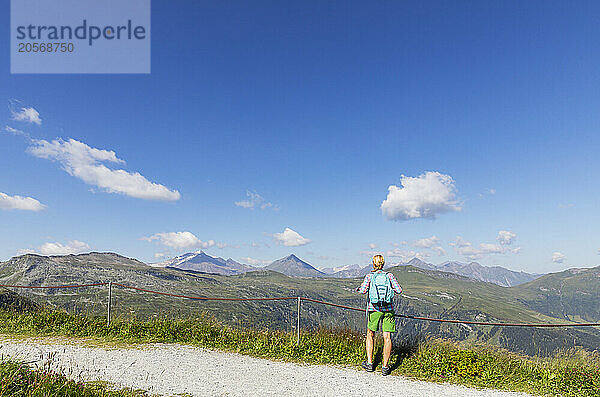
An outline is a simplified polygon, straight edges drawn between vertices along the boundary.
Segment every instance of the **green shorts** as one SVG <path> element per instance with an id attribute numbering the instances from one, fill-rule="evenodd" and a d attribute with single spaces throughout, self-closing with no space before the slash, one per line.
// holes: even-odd
<path id="1" fill-rule="evenodd" d="M 382 323 L 382 332 L 396 332 L 395 321 L 395 314 L 393 311 L 385 312 L 370 311 L 369 314 L 367 328 L 377 333 L 379 326 L 380 320 Z"/>

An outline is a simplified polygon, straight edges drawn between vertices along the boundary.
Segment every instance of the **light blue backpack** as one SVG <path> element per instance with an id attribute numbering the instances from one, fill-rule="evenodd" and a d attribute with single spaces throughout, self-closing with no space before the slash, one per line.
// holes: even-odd
<path id="1" fill-rule="evenodd" d="M 377 271 L 371 274 L 371 280 L 369 288 L 369 300 L 372 304 L 385 303 L 391 303 L 394 296 L 394 292 L 391 286 L 391 281 L 389 280 L 388 273 L 381 271 Z"/>

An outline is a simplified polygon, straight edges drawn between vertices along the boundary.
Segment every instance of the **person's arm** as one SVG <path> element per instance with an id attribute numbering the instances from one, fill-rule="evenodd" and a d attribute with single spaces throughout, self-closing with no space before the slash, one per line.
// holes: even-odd
<path id="1" fill-rule="evenodd" d="M 401 294 L 402 293 L 402 289 L 395 277 L 392 273 L 388 273 L 388 276 L 390 280 L 392 288 L 397 294 Z"/>
<path id="2" fill-rule="evenodd" d="M 369 274 L 367 274 L 364 279 L 360 287 L 357 288 L 356 291 L 362 294 L 365 294 L 368 290 L 370 282 L 371 275 Z"/>

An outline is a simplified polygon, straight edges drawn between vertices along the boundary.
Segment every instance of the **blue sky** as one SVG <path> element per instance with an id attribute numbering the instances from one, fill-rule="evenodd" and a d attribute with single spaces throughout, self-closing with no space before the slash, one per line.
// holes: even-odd
<path id="1" fill-rule="evenodd" d="M 8 1 L 2 1 L 1 24 L 6 40 L 0 41 L 0 100 L 4 102 L 0 151 L 0 256 L 3 260 L 27 250 L 41 253 L 113 251 L 149 262 L 204 247 L 207 253 L 258 265 L 294 252 L 315 266 L 367 264 L 373 252 L 383 252 L 391 264 L 416 255 L 431 262 L 476 260 L 483 264 L 535 272 L 555 271 L 574 266 L 591 266 L 599 263 L 598 160 L 600 113 L 600 35 L 598 2 L 535 2 L 382 2 L 366 7 L 364 2 L 178 2 L 176 8 L 165 1 L 152 1 L 152 63 L 149 75 L 10 75 Z M 30 138 L 6 130 L 6 126 L 25 132 Z"/>

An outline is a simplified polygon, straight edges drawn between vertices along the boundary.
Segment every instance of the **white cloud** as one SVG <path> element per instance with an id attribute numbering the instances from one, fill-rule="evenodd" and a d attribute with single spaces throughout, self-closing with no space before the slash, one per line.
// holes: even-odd
<path id="1" fill-rule="evenodd" d="M 266 248 L 270 248 L 270 246 L 268 243 L 264 242 L 252 242 L 251 245 L 252 248 L 258 248 L 256 249 Z M 271 234 L 265 233 L 266 236 L 273 237 Z"/>
<path id="2" fill-rule="evenodd" d="M 155 253 L 154 256 L 155 259 L 159 259 L 163 258 L 167 256 L 167 253 L 157 252 L 159 253 Z"/>
<path id="3" fill-rule="evenodd" d="M 498 235 L 496 239 L 501 245 L 511 245 L 515 238 L 516 238 L 516 234 L 515 233 L 511 231 L 502 230 L 498 232 Z"/>
<path id="4" fill-rule="evenodd" d="M 14 135 L 21 136 L 23 136 L 29 138 L 29 134 L 23 131 L 9 126 L 5 126 L 5 131 Z"/>
<path id="5" fill-rule="evenodd" d="M 163 185 L 151 182 L 137 172 L 131 173 L 122 169 L 110 169 L 103 163 L 124 164 L 125 162 L 117 157 L 114 151 L 92 148 L 84 143 L 73 139 L 66 141 L 60 139 L 50 142 L 43 140 L 34 140 L 32 146 L 28 148 L 29 153 L 37 157 L 58 161 L 67 173 L 82 180 L 87 184 L 98 187 L 107 192 L 124 194 L 131 197 L 149 200 L 172 201 L 180 200 L 181 194 L 176 190 L 171 190 Z"/>
<path id="6" fill-rule="evenodd" d="M 446 254 L 446 250 L 441 246 L 436 246 L 431 248 L 438 256 L 445 256 Z"/>
<path id="7" fill-rule="evenodd" d="M 479 193 L 479 197 L 482 198 L 487 195 L 492 195 L 496 194 L 496 189 L 491 188 L 487 188 L 483 193 Z"/>
<path id="8" fill-rule="evenodd" d="M 19 111 L 11 110 L 13 120 L 36 124 L 41 126 L 42 122 L 38 111 L 32 107 L 24 107 Z"/>
<path id="9" fill-rule="evenodd" d="M 449 245 L 454 246 L 458 254 L 465 256 L 473 260 L 478 259 L 482 257 L 487 254 L 500 252 L 502 248 L 493 244 L 482 244 L 478 247 L 474 247 L 472 243 L 468 242 L 461 237 L 457 236 L 454 242 Z"/>
<path id="10" fill-rule="evenodd" d="M 562 263 L 566 260 L 566 256 L 560 252 L 553 252 L 552 255 L 552 261 L 555 263 Z"/>
<path id="11" fill-rule="evenodd" d="M 272 203 L 266 201 L 260 194 L 251 191 L 247 191 L 247 195 L 248 199 L 236 202 L 235 201 L 235 205 L 239 207 L 251 209 L 258 208 L 262 209 L 271 208 L 275 210 L 280 209 Z"/>
<path id="12" fill-rule="evenodd" d="M 519 247 L 512 248 L 507 246 L 512 242 L 513 235 L 509 244 L 504 244 L 499 238 L 500 244 L 490 243 L 480 243 L 478 248 L 458 235 L 453 243 L 448 244 L 454 247 L 457 253 L 466 257 L 472 260 L 480 259 L 486 255 L 493 254 L 503 254 L 512 253 L 516 254 L 520 252 L 521 248 Z M 499 232 L 498 239 L 501 235 Z"/>
<path id="13" fill-rule="evenodd" d="M 460 236 L 457 236 L 454 242 L 449 243 L 450 246 L 453 246 L 459 248 L 470 246 L 472 246 L 472 244 L 471 243 L 466 241 L 465 239 Z"/>
<path id="14" fill-rule="evenodd" d="M 399 258 L 399 263 L 404 263 L 409 261 L 414 258 L 417 258 L 421 260 L 425 260 L 430 256 L 429 254 L 412 250 L 406 250 L 399 248 L 395 248 L 386 252 L 374 250 L 364 250 L 359 252 L 359 254 L 371 257 L 375 255 L 383 255 L 387 258 Z M 385 263 L 389 263 L 387 259 Z"/>
<path id="15" fill-rule="evenodd" d="M 374 249 L 378 246 L 374 243 L 370 243 L 369 246 L 370 249 Z"/>
<path id="16" fill-rule="evenodd" d="M 496 254 L 504 253 L 504 249 L 500 245 L 491 243 L 480 243 L 480 249 L 483 253 L 487 253 Z"/>
<path id="17" fill-rule="evenodd" d="M 39 247 L 35 250 L 28 249 L 18 250 L 19 254 L 34 253 L 44 255 L 65 255 L 82 253 L 90 250 L 90 246 L 86 243 L 78 240 L 73 240 L 63 245 L 63 244 L 56 242 L 49 242 L 45 243 Z"/>
<path id="18" fill-rule="evenodd" d="M 388 220 L 401 221 L 418 218 L 425 218 L 434 219 L 436 215 L 441 213 L 458 211 L 462 209 L 461 204 L 456 199 L 454 181 L 449 175 L 429 171 L 417 177 L 401 176 L 401 187 L 394 185 L 389 186 L 387 198 L 382 202 L 381 207 L 382 213 Z"/>
<path id="19" fill-rule="evenodd" d="M 0 210 L 15 210 L 40 211 L 46 208 L 46 206 L 42 204 L 37 200 L 31 197 L 24 197 L 16 195 L 14 196 L 10 196 L 0 191 Z"/>
<path id="20" fill-rule="evenodd" d="M 285 246 L 292 247 L 301 246 L 309 244 L 311 240 L 304 237 L 295 231 L 289 228 L 285 228 L 285 229 L 282 233 L 278 233 L 272 234 L 277 243 Z"/>
<path id="21" fill-rule="evenodd" d="M 442 256 L 446 254 L 445 249 L 441 246 L 439 238 L 436 236 L 430 236 L 432 237 L 424 238 L 420 239 L 413 242 L 412 245 L 413 247 L 418 248 L 429 249 L 435 252 L 438 256 Z"/>
<path id="22" fill-rule="evenodd" d="M 428 238 L 423 238 L 415 241 L 412 245 L 415 247 L 420 248 L 431 248 L 435 246 L 439 245 L 439 240 L 436 236 L 432 236 Z"/>
<path id="23" fill-rule="evenodd" d="M 165 246 L 178 250 L 194 248 L 209 248 L 216 245 L 214 240 L 202 241 L 199 239 L 192 233 L 188 231 L 183 232 L 175 232 L 157 233 L 151 236 L 140 238 L 143 240 L 151 242 L 156 241 Z"/>
<path id="24" fill-rule="evenodd" d="M 253 266 L 263 266 L 267 265 L 271 263 L 271 261 L 267 261 L 253 258 L 249 257 L 243 257 L 239 259 L 242 263 L 246 263 Z"/>
<path id="25" fill-rule="evenodd" d="M 386 255 L 387 257 L 398 258 L 400 259 L 400 263 L 406 263 L 412 259 L 417 258 L 421 260 L 426 260 L 429 256 L 428 254 L 411 250 L 404 250 L 397 248 L 387 251 Z M 374 256 L 377 253 L 373 253 Z"/>

